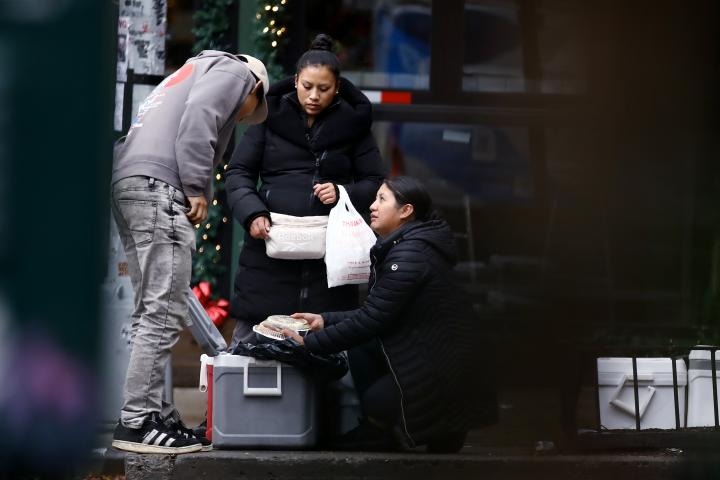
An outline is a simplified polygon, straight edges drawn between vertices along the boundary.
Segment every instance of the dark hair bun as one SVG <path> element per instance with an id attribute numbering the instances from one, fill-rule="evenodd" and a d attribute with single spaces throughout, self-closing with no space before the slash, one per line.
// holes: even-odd
<path id="1" fill-rule="evenodd" d="M 324 50 L 332 53 L 332 49 L 334 41 L 329 35 L 321 33 L 317 35 L 310 46 L 310 50 Z"/>

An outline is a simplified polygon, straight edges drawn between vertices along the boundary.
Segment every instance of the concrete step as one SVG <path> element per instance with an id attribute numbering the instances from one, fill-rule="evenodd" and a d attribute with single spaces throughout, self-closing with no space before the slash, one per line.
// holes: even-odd
<path id="1" fill-rule="evenodd" d="M 463 452 L 452 455 L 434 455 L 422 453 L 373 453 L 301 451 L 239 451 L 216 450 L 209 452 L 175 456 L 127 454 L 125 470 L 127 480 L 278 479 L 366 479 L 473 479 L 484 478 L 496 480 L 575 480 L 611 479 L 616 480 L 649 480 L 717 478 L 720 462 L 711 455 L 693 456 L 661 451 L 640 453 L 575 455 L 537 455 L 529 453 L 492 450 Z"/>

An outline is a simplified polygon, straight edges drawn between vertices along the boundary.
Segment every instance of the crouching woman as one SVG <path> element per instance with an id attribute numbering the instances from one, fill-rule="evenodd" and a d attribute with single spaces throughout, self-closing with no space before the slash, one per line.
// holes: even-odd
<path id="1" fill-rule="evenodd" d="M 351 369 L 365 417 L 360 426 L 340 439 L 339 448 L 358 449 L 428 446 L 428 451 L 451 452 L 461 449 L 468 428 L 476 395 L 472 380 L 477 373 L 470 367 L 478 362 L 477 352 L 473 352 L 476 322 L 452 275 L 456 259 L 455 239 L 447 223 L 433 212 L 431 197 L 420 182 L 410 177 L 397 177 L 383 182 L 370 209 L 371 227 L 380 238 L 370 252 L 372 263 L 368 297 L 358 309 L 343 312 L 297 313 L 292 316 L 310 322 L 312 332 L 303 338 L 287 329 L 283 332 L 315 353 L 333 353 L 348 350 Z"/>

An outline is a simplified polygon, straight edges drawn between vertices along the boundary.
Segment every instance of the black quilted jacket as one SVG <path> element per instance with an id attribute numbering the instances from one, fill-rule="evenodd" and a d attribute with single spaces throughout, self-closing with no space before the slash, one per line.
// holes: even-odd
<path id="1" fill-rule="evenodd" d="M 376 337 L 380 339 L 387 362 L 401 391 L 402 403 L 402 429 L 410 444 L 422 444 L 442 433 L 463 431 L 468 428 L 472 403 L 473 328 L 474 320 L 460 291 L 452 278 L 452 269 L 456 262 L 455 243 L 450 228 L 443 219 L 434 218 L 426 222 L 412 222 L 376 244 L 371 251 L 373 269 L 368 297 L 360 308 L 352 311 L 322 313 L 327 326 L 321 331 L 308 335 L 304 341 L 311 351 L 321 353 L 340 352 Z"/>

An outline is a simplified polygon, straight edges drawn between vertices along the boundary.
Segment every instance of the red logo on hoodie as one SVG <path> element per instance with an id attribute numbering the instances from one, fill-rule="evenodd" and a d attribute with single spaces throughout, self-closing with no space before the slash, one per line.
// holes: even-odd
<path id="1" fill-rule="evenodd" d="M 180 83 L 187 79 L 192 73 L 194 68 L 193 64 L 186 64 L 167 78 L 167 82 L 164 86 L 167 88 L 171 87 Z"/>

